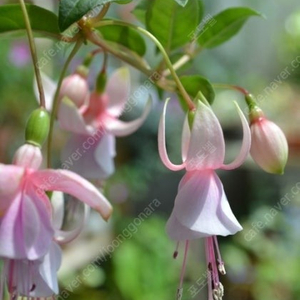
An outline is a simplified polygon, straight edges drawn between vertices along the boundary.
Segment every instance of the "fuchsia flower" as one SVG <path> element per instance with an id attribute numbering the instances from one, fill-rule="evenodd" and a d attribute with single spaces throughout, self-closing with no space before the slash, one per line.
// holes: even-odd
<path id="1" fill-rule="evenodd" d="M 171 239 L 178 241 L 187 241 L 186 254 L 188 246 L 188 240 L 205 237 L 206 238 L 207 260 L 213 278 L 214 286 L 210 290 L 210 294 L 215 293 L 222 294 L 222 288 L 218 279 L 218 270 L 216 266 L 215 249 L 219 252 L 215 235 L 227 236 L 243 229 L 233 214 L 230 207 L 221 182 L 215 171 L 217 169 L 231 170 L 241 165 L 247 157 L 250 147 L 251 141 L 250 130 L 247 121 L 238 106 L 237 107 L 243 126 L 244 137 L 240 152 L 236 159 L 228 165 L 224 164 L 225 146 L 222 129 L 218 120 L 210 107 L 202 102 L 198 102 L 193 122 L 192 129 L 190 130 L 187 116 L 184 124 L 182 138 L 182 155 L 183 163 L 179 165 L 174 165 L 168 158 L 165 142 L 165 120 L 167 101 L 164 108 L 159 127 L 158 140 L 160 157 L 165 166 L 171 170 L 176 171 L 186 168 L 186 172 L 179 185 L 172 213 L 167 223 L 167 232 Z M 224 273 L 225 271 L 219 254 L 219 269 Z"/>
<path id="2" fill-rule="evenodd" d="M 6 165 L 0 164 L 0 253 L 0 257 L 5 260 L 5 272 L 0 281 L 2 287 L 6 276 L 10 292 L 14 295 L 20 295 L 30 297 L 50 296 L 57 292 L 56 272 L 60 265 L 60 251 L 55 242 L 64 243 L 75 237 L 79 232 L 77 228 L 69 233 L 62 231 L 53 222 L 55 218 L 51 204 L 45 192 L 50 191 L 59 191 L 69 194 L 97 210 L 106 221 L 112 212 L 112 207 L 105 197 L 90 183 L 75 173 L 65 170 L 38 170 L 43 158 L 39 148 L 30 144 L 26 144 L 17 151 L 14 159 L 15 165 Z"/>
<path id="3" fill-rule="evenodd" d="M 70 169 L 88 178 L 104 179 L 110 176 L 114 171 L 115 141 L 115 137 L 125 136 L 130 134 L 137 130 L 144 122 L 151 108 L 151 103 L 148 102 L 142 115 L 134 121 L 128 122 L 124 122 L 118 119 L 128 104 L 130 87 L 129 73 L 126 68 L 120 68 L 112 74 L 107 83 L 104 94 L 100 94 L 95 91 L 91 93 L 89 100 L 86 104 L 78 106 L 63 85 L 62 91 L 65 91 L 67 97 L 62 98 L 58 114 L 58 120 L 61 127 L 62 128 L 73 133 L 62 153 L 62 160 L 66 165 L 75 151 L 80 155 L 80 159 L 73 161 L 68 165 Z M 50 97 L 54 94 L 51 90 L 54 84 L 48 83 L 48 94 Z M 61 91 L 61 97 L 64 96 Z M 52 99 L 48 99 L 48 102 Z"/>

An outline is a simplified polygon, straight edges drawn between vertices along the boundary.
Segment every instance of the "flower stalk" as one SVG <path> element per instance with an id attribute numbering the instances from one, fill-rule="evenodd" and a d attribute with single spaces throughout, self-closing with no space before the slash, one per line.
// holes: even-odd
<path id="1" fill-rule="evenodd" d="M 34 70 L 36 78 L 39 94 L 40 106 L 44 108 L 45 108 L 45 97 L 42 82 L 40 71 L 38 67 L 37 53 L 30 22 L 26 7 L 24 0 L 19 0 L 21 8 L 23 13 L 26 30 L 28 37 L 30 49 L 31 54 L 34 67 Z"/>

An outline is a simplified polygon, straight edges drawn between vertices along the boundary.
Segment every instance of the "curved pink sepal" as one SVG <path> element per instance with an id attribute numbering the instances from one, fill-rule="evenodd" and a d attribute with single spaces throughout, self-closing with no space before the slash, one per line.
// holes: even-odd
<path id="1" fill-rule="evenodd" d="M 172 163 L 169 159 L 167 152 L 166 146 L 165 127 L 165 121 L 166 111 L 167 105 L 170 99 L 166 99 L 165 103 L 159 124 L 158 137 L 158 148 L 160 157 L 164 165 L 169 169 L 173 171 L 176 171 L 181 170 L 186 167 L 185 166 L 185 162 L 180 165 L 176 165 Z"/>

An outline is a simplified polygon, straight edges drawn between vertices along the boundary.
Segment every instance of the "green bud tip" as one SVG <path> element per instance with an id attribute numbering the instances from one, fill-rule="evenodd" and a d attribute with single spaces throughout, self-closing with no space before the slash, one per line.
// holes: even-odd
<path id="1" fill-rule="evenodd" d="M 43 144 L 48 136 L 49 130 L 50 120 L 48 112 L 43 108 L 38 108 L 32 112 L 27 122 L 25 132 L 25 138 L 27 143 L 31 144 L 40 148 L 41 148 Z"/>
<path id="2" fill-rule="evenodd" d="M 98 76 L 96 82 L 96 90 L 98 94 L 102 94 L 104 91 L 106 86 L 107 76 L 105 71 L 101 71 Z"/>
<path id="3" fill-rule="evenodd" d="M 86 79 L 88 76 L 89 70 L 86 66 L 82 65 L 79 65 L 76 69 L 76 73 L 80 75 L 81 76 Z"/>

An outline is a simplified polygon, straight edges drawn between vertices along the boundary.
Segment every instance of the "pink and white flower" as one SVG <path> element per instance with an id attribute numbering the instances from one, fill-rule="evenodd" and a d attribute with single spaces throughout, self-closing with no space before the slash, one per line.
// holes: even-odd
<path id="1" fill-rule="evenodd" d="M 60 191 L 69 194 L 98 211 L 106 221 L 112 212 L 112 207 L 105 197 L 89 182 L 73 172 L 65 170 L 54 170 L 50 169 L 38 170 L 39 164 L 36 162 L 41 159 L 41 154 L 33 155 L 38 148 L 32 145 L 24 145 L 30 150 L 24 151 L 24 146 L 21 147 L 23 150 L 17 151 L 17 156 L 21 154 L 27 156 L 22 158 L 15 157 L 14 162 L 23 162 L 18 165 L 6 165 L 0 164 L 0 237 L 1 241 L 0 246 L 0 257 L 12 259 L 21 259 L 36 260 L 46 255 L 55 236 L 55 232 L 52 222 L 52 208 L 45 191 Z M 29 149 L 35 147 L 34 151 Z"/>
<path id="2" fill-rule="evenodd" d="M 87 178 L 94 179 L 104 179 L 110 176 L 114 172 L 115 142 L 115 137 L 120 137 L 130 135 L 142 125 L 150 111 L 151 107 L 151 101 L 147 103 L 144 111 L 140 117 L 133 121 L 129 122 L 123 122 L 119 118 L 126 109 L 131 105 L 130 101 L 130 87 L 129 72 L 127 68 L 120 68 L 113 73 L 109 78 L 104 93 L 100 94 L 96 91 L 92 92 L 89 99 L 85 104 L 78 106 L 68 92 L 65 96 L 60 92 L 61 99 L 58 115 L 58 120 L 61 128 L 73 132 L 65 148 L 62 153 L 62 161 L 65 163 L 78 148 L 82 156 L 76 161 L 72 161 L 70 169 L 79 173 Z M 48 96 L 46 100 L 48 103 L 52 101 L 53 93 L 53 83 L 47 79 L 48 83 L 46 88 Z"/>
<path id="3" fill-rule="evenodd" d="M 251 137 L 248 123 L 238 106 L 237 107 L 242 123 L 244 136 L 240 153 L 233 162 L 228 165 L 224 164 L 225 150 L 225 144 L 221 126 L 217 118 L 209 106 L 199 101 L 197 105 L 191 131 L 188 122 L 188 114 L 183 127 L 182 142 L 182 164 L 176 165 L 170 161 L 167 153 L 165 139 L 165 121 L 166 109 L 168 101 L 166 101 L 160 122 L 158 135 L 159 153 L 162 161 L 168 169 L 175 171 L 186 169 L 186 173 L 180 182 L 172 213 L 167 223 L 167 232 L 170 238 L 179 242 L 185 240 L 185 252 L 177 298 L 181 300 L 183 279 L 189 245 L 189 240 L 205 237 L 208 274 L 209 299 L 221 299 L 223 295 L 223 287 L 219 280 L 219 273 L 225 274 L 224 264 L 220 255 L 216 235 L 227 236 L 243 229 L 232 212 L 220 180 L 215 170 L 219 169 L 230 170 L 236 168 L 242 164 L 248 155 L 251 143 Z M 176 251 L 174 257 L 178 256 Z"/>
<path id="4" fill-rule="evenodd" d="M 218 235 L 227 236 L 225 235 L 233 234 L 242 229 L 232 212 L 230 207 L 221 182 L 215 171 L 217 169 L 221 169 L 228 170 L 236 168 L 242 164 L 248 155 L 251 143 L 250 130 L 246 119 L 238 107 L 237 107 L 243 126 L 244 138 L 240 152 L 236 159 L 228 165 L 224 164 L 225 146 L 222 129 L 218 120 L 210 107 L 199 101 L 196 110 L 193 123 L 192 130 L 189 130 L 188 119 L 186 118 L 183 130 L 182 143 L 182 155 L 183 163 L 180 165 L 175 165 L 169 160 L 166 149 L 165 140 L 165 126 L 166 104 L 161 118 L 158 137 L 159 149 L 160 156 L 165 166 L 174 171 L 180 170 L 185 168 L 187 172 L 182 179 L 179 185 L 178 192 L 175 202 L 173 211 L 167 225 L 167 232 L 171 238 L 178 241 Z"/>

